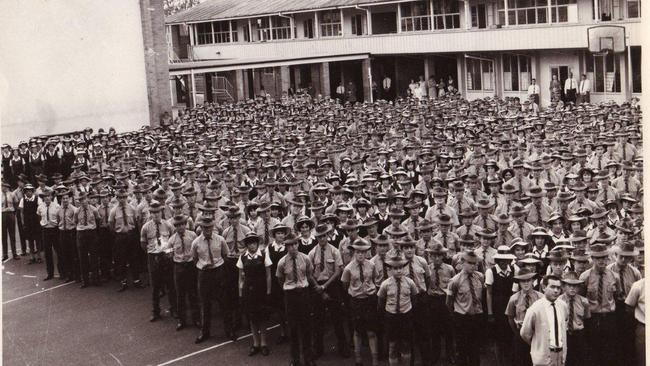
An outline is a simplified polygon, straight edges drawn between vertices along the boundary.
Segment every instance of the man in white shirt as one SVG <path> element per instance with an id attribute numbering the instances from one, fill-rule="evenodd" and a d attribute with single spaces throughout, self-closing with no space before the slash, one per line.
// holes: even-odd
<path id="1" fill-rule="evenodd" d="M 588 78 L 587 80 L 586 74 L 582 74 L 581 79 L 579 83 L 577 104 L 585 103 L 589 103 L 590 101 L 591 82 Z"/>
<path id="2" fill-rule="evenodd" d="M 576 101 L 576 92 L 578 85 L 577 81 L 573 78 L 573 74 L 569 72 L 569 76 L 565 82 L 564 88 L 565 96 L 565 102 L 567 103 L 571 102 L 575 103 Z"/>
<path id="3" fill-rule="evenodd" d="M 531 345 L 531 357 L 534 365 L 557 366 L 563 366 L 566 356 L 566 342 L 568 307 L 564 301 L 558 299 L 562 289 L 561 279 L 553 275 L 546 275 L 541 283 L 544 285 L 544 297 L 534 302 L 526 312 L 520 332 L 522 339 Z"/>
<path id="4" fill-rule="evenodd" d="M 343 100 L 345 96 L 345 88 L 342 81 L 341 81 L 337 87 L 336 90 L 336 98 L 337 98 L 342 101 L 344 101 Z"/>
<path id="5" fill-rule="evenodd" d="M 538 84 L 536 84 L 536 79 L 533 78 L 529 87 L 528 88 L 528 95 L 530 99 L 532 95 L 532 101 L 538 105 L 539 105 L 540 99 L 540 88 Z"/>
<path id="6" fill-rule="evenodd" d="M 392 98 L 392 81 L 390 77 L 386 75 L 385 75 L 382 81 L 381 89 L 382 91 L 382 98 L 387 100 L 391 100 Z"/>

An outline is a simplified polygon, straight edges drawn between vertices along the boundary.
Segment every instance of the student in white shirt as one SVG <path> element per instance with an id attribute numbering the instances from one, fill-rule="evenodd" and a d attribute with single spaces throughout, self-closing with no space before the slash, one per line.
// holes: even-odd
<path id="1" fill-rule="evenodd" d="M 578 85 L 577 81 L 573 78 L 573 74 L 569 72 L 569 76 L 565 82 L 564 88 L 565 96 L 565 100 L 567 103 L 572 102 L 576 103 L 576 92 Z"/>
<path id="2" fill-rule="evenodd" d="M 532 97 L 532 102 L 533 102 L 538 105 L 539 105 L 540 101 L 540 87 L 537 83 L 536 85 L 536 80 L 537 79 L 533 78 L 528 88 L 528 95 L 530 100 Z"/>
<path id="3" fill-rule="evenodd" d="M 587 80 L 586 74 L 582 74 L 581 79 L 579 83 L 578 89 L 577 104 L 586 103 L 590 103 L 591 82 L 588 78 Z"/>

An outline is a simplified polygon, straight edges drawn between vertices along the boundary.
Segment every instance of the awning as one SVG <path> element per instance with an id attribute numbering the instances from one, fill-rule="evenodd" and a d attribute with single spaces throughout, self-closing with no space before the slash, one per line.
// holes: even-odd
<path id="1" fill-rule="evenodd" d="M 353 54 L 336 56 L 313 56 L 298 58 L 281 57 L 271 58 L 260 58 L 238 59 L 217 60 L 195 61 L 169 64 L 169 72 L 170 76 L 185 75 L 196 73 L 221 72 L 226 71 L 284 66 L 330 62 L 334 62 L 369 59 L 370 53 Z"/>

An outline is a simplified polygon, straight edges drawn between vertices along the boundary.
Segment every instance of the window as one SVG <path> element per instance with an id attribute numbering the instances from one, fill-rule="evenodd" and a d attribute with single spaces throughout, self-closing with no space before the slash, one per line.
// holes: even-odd
<path id="1" fill-rule="evenodd" d="M 507 13 L 508 19 L 508 25 L 542 24 L 549 22 L 548 7 L 548 1 L 551 1 L 550 12 L 550 22 L 555 23 L 569 22 L 569 7 L 575 5 L 577 0 L 508 0 L 508 9 Z M 506 25 L 506 13 L 503 1 L 498 1 L 499 24 Z"/>
<path id="2" fill-rule="evenodd" d="M 627 17 L 630 18 L 640 18 L 641 16 L 641 7 L 640 0 L 628 0 L 626 8 L 627 8 Z"/>
<path id="3" fill-rule="evenodd" d="M 268 17 L 264 17 L 257 20 L 258 38 L 261 41 L 266 41 L 271 39 L 270 30 L 270 24 L 269 19 Z"/>
<path id="4" fill-rule="evenodd" d="M 433 14 L 434 29 L 451 29 L 460 28 L 460 20 L 459 1 L 453 0 L 443 0 L 439 1 L 433 1 Z"/>
<path id="5" fill-rule="evenodd" d="M 466 58 L 466 73 L 467 89 L 475 91 L 487 91 L 494 90 L 494 72 L 493 61 L 473 58 Z"/>
<path id="6" fill-rule="evenodd" d="M 197 44 L 201 45 L 204 44 L 209 44 L 213 43 L 212 23 L 198 23 L 196 26 L 197 40 Z"/>
<path id="7" fill-rule="evenodd" d="M 252 42 L 250 30 L 249 24 L 247 24 L 243 27 L 244 37 L 244 41 L 247 42 Z"/>
<path id="8" fill-rule="evenodd" d="M 632 81 L 632 89 L 633 93 L 642 93 L 641 81 L 642 59 L 641 50 L 641 46 L 632 46 L 630 52 L 631 50 L 631 59 Z"/>
<path id="9" fill-rule="evenodd" d="M 258 19 L 257 27 L 258 31 L 258 36 L 261 41 L 284 39 L 291 39 L 291 33 L 290 20 L 287 18 L 276 16 L 270 17 L 265 17 Z"/>
<path id="10" fill-rule="evenodd" d="M 428 1 L 417 1 L 419 2 L 404 3 L 400 4 L 401 20 L 401 31 L 405 32 L 429 30 L 430 28 L 430 19 Z"/>
<path id="11" fill-rule="evenodd" d="M 314 38 L 314 36 L 313 19 L 308 19 L 303 21 L 303 32 L 304 38 Z"/>
<path id="12" fill-rule="evenodd" d="M 320 36 L 323 37 L 332 37 L 341 35 L 341 14 L 339 10 L 333 10 L 331 11 L 324 11 L 320 13 L 320 25 L 321 29 Z"/>
<path id="13" fill-rule="evenodd" d="M 592 92 L 616 93 L 620 92 L 620 80 L 619 59 L 617 55 L 610 53 L 603 55 L 596 55 L 591 53 L 587 53 L 585 58 L 586 62 L 586 74 L 588 79 L 592 81 Z"/>
<path id="14" fill-rule="evenodd" d="M 351 34 L 356 35 L 363 35 L 365 34 L 364 29 L 364 25 L 363 16 L 360 14 L 356 14 L 351 17 Z"/>
<path id="15" fill-rule="evenodd" d="M 531 73 L 531 58 L 523 55 L 515 55 L 503 54 L 503 76 L 504 90 L 509 91 L 527 91 L 527 89 L 530 84 L 532 78 Z"/>
<path id="16" fill-rule="evenodd" d="M 213 22 L 214 35 L 215 43 L 226 43 L 230 42 L 230 26 L 229 22 Z"/>
<path id="17" fill-rule="evenodd" d="M 263 68 L 263 74 L 269 76 L 273 76 L 274 74 L 274 68 L 272 67 L 267 67 Z"/>

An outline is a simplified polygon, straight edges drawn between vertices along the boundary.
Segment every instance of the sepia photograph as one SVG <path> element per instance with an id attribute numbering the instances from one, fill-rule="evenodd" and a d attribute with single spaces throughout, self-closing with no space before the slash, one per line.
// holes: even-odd
<path id="1" fill-rule="evenodd" d="M 642 116 L 650 104 L 643 98 L 642 84 L 650 85 L 649 57 L 642 54 L 650 39 L 647 2 L 631 0 L 0 0 L 0 114 L 2 233 L 1 295 L 2 365 L 7 366 L 276 366 L 646 366 L 645 307 L 644 158 L 643 136 L 650 131 Z"/>

